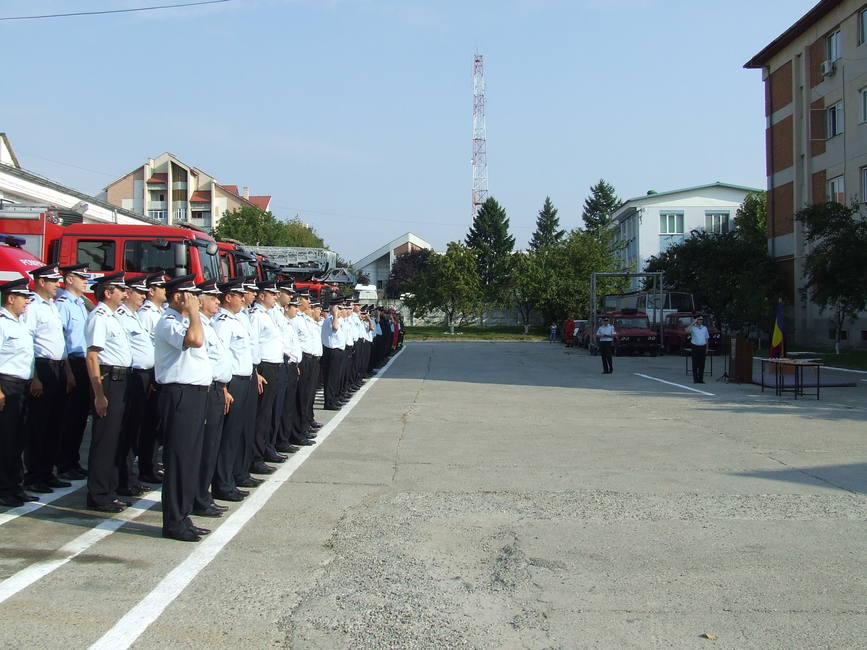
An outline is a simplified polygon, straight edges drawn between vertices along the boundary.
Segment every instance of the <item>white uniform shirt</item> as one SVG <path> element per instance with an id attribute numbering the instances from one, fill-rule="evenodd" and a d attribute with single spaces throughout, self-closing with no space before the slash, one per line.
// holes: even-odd
<path id="1" fill-rule="evenodd" d="M 299 340 L 302 352 L 316 356 L 321 356 L 322 352 L 322 343 L 320 331 L 311 317 L 299 311 L 294 318 L 289 320 L 290 326 L 293 327 Z"/>
<path id="2" fill-rule="evenodd" d="M 300 362 L 302 357 L 302 348 L 296 331 L 285 314 L 282 307 L 278 305 L 269 311 L 280 332 L 283 346 L 283 353 L 287 357 L 289 362 L 296 363 Z"/>
<path id="3" fill-rule="evenodd" d="M 88 314 L 84 296 L 76 296 L 64 289 L 59 289 L 55 301 L 61 320 L 66 341 L 66 351 L 68 356 L 83 357 L 86 353 L 86 349 L 84 329 Z"/>
<path id="4" fill-rule="evenodd" d="M 2 373 L 24 380 L 29 380 L 33 377 L 34 355 L 34 344 L 32 335 L 25 324 L 5 308 L 0 308 L 0 368 Z"/>
<path id="5" fill-rule="evenodd" d="M 165 311 L 161 306 L 154 303 L 152 301 L 146 300 L 136 312 L 139 319 L 145 329 L 150 335 L 152 342 L 154 339 L 156 325 Z"/>
<path id="6" fill-rule="evenodd" d="M 250 316 L 254 338 L 257 338 L 260 362 L 283 363 L 283 345 L 280 332 L 276 323 L 265 307 L 258 303 L 254 303 Z"/>
<path id="7" fill-rule="evenodd" d="M 33 336 L 35 357 L 55 360 L 61 360 L 66 358 L 66 342 L 60 313 L 53 300 L 46 300 L 35 294 L 33 299 L 27 306 L 21 318 Z"/>
<path id="8" fill-rule="evenodd" d="M 703 325 L 700 326 L 694 325 L 690 327 L 690 337 L 691 345 L 700 346 L 704 346 L 708 344 L 709 334 L 707 327 Z"/>
<path id="9" fill-rule="evenodd" d="M 212 366 L 205 346 L 184 348 L 183 341 L 189 326 L 189 320 L 173 309 L 169 307 L 156 326 L 155 361 L 155 381 L 160 384 L 169 384 L 173 383 L 206 386 L 212 383 Z"/>
<path id="10" fill-rule="evenodd" d="M 127 334 L 132 354 L 132 367 L 138 369 L 150 369 L 154 367 L 154 345 L 149 334 L 137 316 L 125 305 L 121 304 L 115 313 Z"/>
<path id="11" fill-rule="evenodd" d="M 343 322 L 338 319 L 339 327 L 337 331 L 332 330 L 333 315 L 329 314 L 322 323 L 321 334 L 321 339 L 324 347 L 336 349 L 345 349 L 345 340 L 343 334 Z"/>
<path id="12" fill-rule="evenodd" d="M 232 377 L 232 358 L 226 346 L 221 338 L 217 333 L 210 319 L 200 312 L 200 317 L 204 328 L 205 336 L 205 345 L 212 368 L 212 380 L 224 383 L 228 383 Z"/>
<path id="13" fill-rule="evenodd" d="M 596 335 L 600 341 L 613 341 L 615 334 L 615 330 L 612 324 L 607 325 L 601 325 L 597 330 Z"/>
<path id="14" fill-rule="evenodd" d="M 85 339 L 88 348 L 99 348 L 99 364 L 104 365 L 130 367 L 132 363 L 132 354 L 129 340 L 121 323 L 115 313 L 104 303 L 100 302 L 90 314 L 85 327 Z"/>
<path id="15" fill-rule="evenodd" d="M 250 351 L 252 359 L 254 365 L 257 365 L 261 360 L 261 356 L 259 348 L 259 339 L 257 331 L 253 327 L 250 316 L 251 308 L 246 308 L 238 312 L 237 317 L 247 330 L 250 341 Z"/>
<path id="16" fill-rule="evenodd" d="M 248 377 L 253 373 L 253 364 L 250 333 L 247 327 L 240 317 L 241 313 L 235 314 L 222 307 L 212 320 L 212 325 L 215 331 L 221 339 L 230 356 L 231 374 Z"/>

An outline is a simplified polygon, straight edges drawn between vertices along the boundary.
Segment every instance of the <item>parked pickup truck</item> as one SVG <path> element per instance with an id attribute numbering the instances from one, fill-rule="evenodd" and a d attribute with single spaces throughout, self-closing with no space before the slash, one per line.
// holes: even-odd
<path id="1" fill-rule="evenodd" d="M 684 354 L 690 343 L 690 328 L 695 319 L 695 314 L 688 312 L 677 312 L 666 316 L 663 327 L 663 337 L 665 352 L 670 353 L 677 353 Z M 708 316 L 704 316 L 704 321 L 709 333 L 708 353 L 713 354 L 718 354 L 721 348 L 721 333 Z"/>

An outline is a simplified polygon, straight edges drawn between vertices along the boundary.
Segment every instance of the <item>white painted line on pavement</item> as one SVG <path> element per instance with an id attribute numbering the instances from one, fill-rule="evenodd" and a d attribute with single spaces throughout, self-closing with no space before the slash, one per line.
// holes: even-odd
<path id="1" fill-rule="evenodd" d="M 116 650 L 129 648 L 162 613 L 235 536 L 243 527 L 266 503 L 281 485 L 289 479 L 292 475 L 314 451 L 315 446 L 307 446 L 297 452 L 249 496 L 225 522 L 195 546 L 189 556 L 165 576 L 158 585 L 91 646 L 89 650 Z M 360 400 L 363 395 L 404 351 L 402 347 L 376 376 L 369 380 L 353 397 L 320 431 L 317 440 L 320 444 L 330 435 Z"/>
<path id="2" fill-rule="evenodd" d="M 845 372 L 860 374 L 867 374 L 867 371 L 852 369 L 827 366 L 822 365 L 822 370 L 827 370 Z"/>
<path id="3" fill-rule="evenodd" d="M 633 373 L 637 376 L 684 389 L 690 391 L 702 394 L 708 396 L 715 396 L 715 394 L 690 387 L 665 380 L 640 373 Z"/>
<path id="4" fill-rule="evenodd" d="M 78 490 L 86 485 L 86 480 L 78 480 L 76 481 L 70 481 L 73 485 L 68 488 L 55 489 L 52 493 L 40 495 L 40 501 L 26 502 L 21 506 L 10 509 L 3 513 L 0 513 L 0 526 L 19 517 L 30 513 L 46 505 Z"/>
<path id="5" fill-rule="evenodd" d="M 161 492 L 153 491 L 142 497 L 129 508 L 125 510 L 116 517 L 104 519 L 96 526 L 72 540 L 53 553 L 51 558 L 34 563 L 19 571 L 0 583 L 0 604 L 6 600 L 62 566 L 101 540 L 136 518 L 159 501 Z"/>

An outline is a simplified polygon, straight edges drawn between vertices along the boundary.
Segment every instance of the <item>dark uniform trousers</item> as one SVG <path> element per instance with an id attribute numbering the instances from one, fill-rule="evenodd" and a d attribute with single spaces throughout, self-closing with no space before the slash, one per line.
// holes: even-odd
<path id="1" fill-rule="evenodd" d="M 340 396 L 341 380 L 341 373 L 345 351 L 340 349 L 325 347 L 323 356 L 324 370 L 323 380 L 325 385 L 324 392 L 324 405 L 328 407 L 338 406 L 337 402 Z"/>
<path id="2" fill-rule="evenodd" d="M 284 447 L 290 444 L 295 436 L 296 431 L 301 430 L 299 402 L 300 378 L 298 372 L 300 364 L 293 362 L 287 362 L 287 380 L 283 406 L 279 413 L 279 420 L 278 435 L 275 447 Z"/>
<path id="3" fill-rule="evenodd" d="M 70 356 L 68 360 L 75 383 L 73 390 L 66 396 L 64 410 L 60 425 L 60 441 L 54 462 L 59 472 L 75 468 L 80 465 L 80 450 L 83 439 L 88 417 L 92 406 L 92 396 L 89 378 L 84 357 Z"/>
<path id="4" fill-rule="evenodd" d="M 127 402 L 118 450 L 119 488 L 134 488 L 139 482 L 138 473 L 135 468 L 134 459 L 140 447 L 139 441 L 146 424 L 147 409 L 154 375 L 153 369 L 132 369 L 128 381 Z M 139 470 L 144 471 L 140 462 Z"/>
<path id="5" fill-rule="evenodd" d="M 599 347 L 600 355 L 602 359 L 603 369 L 604 372 L 609 373 L 613 372 L 613 341 L 605 341 L 599 340 Z"/>
<path id="6" fill-rule="evenodd" d="M 192 524 L 189 518 L 196 494 L 201 462 L 204 425 L 209 386 L 173 383 L 161 385 L 160 394 L 160 408 L 164 430 L 164 472 L 162 492 L 163 532 L 177 534 L 188 530 Z"/>
<path id="7" fill-rule="evenodd" d="M 214 491 L 218 491 L 225 494 L 230 492 L 237 487 L 235 475 L 235 469 L 238 458 L 243 456 L 243 449 L 246 408 L 251 387 L 251 381 L 249 376 L 234 375 L 228 385 L 228 391 L 234 400 L 228 412 L 224 417 L 222 432 L 212 483 Z"/>
<path id="8" fill-rule="evenodd" d="M 264 385 L 262 394 L 258 396 L 256 419 L 256 432 L 254 440 L 252 459 L 253 463 L 263 461 L 272 437 L 274 404 L 278 391 L 279 384 L 278 377 L 282 362 L 276 363 L 262 361 L 259 365 L 259 372 L 264 378 L 267 383 Z"/>
<path id="9" fill-rule="evenodd" d="M 38 397 L 29 396 L 27 400 L 26 413 L 26 421 L 27 439 L 24 451 L 24 462 L 26 469 L 23 482 L 27 484 L 48 480 L 53 474 L 54 461 L 60 445 L 60 431 L 56 424 L 57 415 L 63 412 L 67 381 L 63 362 L 42 358 L 35 358 L 35 372 L 43 387 L 42 394 Z"/>
<path id="10" fill-rule="evenodd" d="M 703 345 L 704 346 L 692 346 L 691 350 L 693 378 L 695 382 L 703 381 L 706 360 L 707 346 Z"/>
<path id="11" fill-rule="evenodd" d="M 277 376 L 277 385 L 271 417 L 271 435 L 266 444 L 266 452 L 271 453 L 276 452 L 276 448 L 280 435 L 280 430 L 282 426 L 282 412 L 286 405 L 286 393 L 288 381 L 288 362 L 284 354 L 284 362 L 280 364 Z"/>
<path id="12" fill-rule="evenodd" d="M 140 427 L 133 451 L 138 458 L 138 469 L 141 474 L 155 474 L 159 458 L 159 449 L 162 439 L 159 404 L 159 395 L 160 385 L 153 381 L 152 375 L 151 389 L 147 397 L 147 402 L 142 423 Z"/>
<path id="13" fill-rule="evenodd" d="M 299 426 L 302 431 L 306 431 L 310 426 L 314 420 L 313 411 L 313 404 L 318 380 L 319 364 L 317 358 L 313 355 L 309 353 L 303 353 L 301 361 L 299 365 L 301 374 L 298 379 L 297 404 L 298 417 L 300 422 Z"/>
<path id="14" fill-rule="evenodd" d="M 108 505 L 116 499 L 119 476 L 117 457 L 123 423 L 128 385 L 129 368 L 100 366 L 103 390 L 108 402 L 107 412 L 104 417 L 98 417 L 94 412 L 88 460 L 88 500 L 97 505 Z"/>
<path id="15" fill-rule="evenodd" d="M 234 469 L 235 486 L 250 477 L 249 471 L 252 461 L 254 442 L 256 431 L 256 421 L 258 402 L 258 388 L 257 371 L 255 368 L 249 380 L 250 384 L 243 407 L 244 413 L 242 446 L 235 462 Z"/>
<path id="16" fill-rule="evenodd" d="M 351 381 L 351 370 L 354 364 L 355 346 L 353 345 L 347 345 L 344 352 L 344 356 L 341 369 L 340 390 L 340 394 L 344 395 L 348 392 Z"/>
<path id="17" fill-rule="evenodd" d="M 214 381 L 211 386 L 207 396 L 200 466 L 193 505 L 193 509 L 207 509 L 213 501 L 210 492 L 211 485 L 220 452 L 223 427 L 224 423 L 225 397 L 224 391 L 225 383 Z"/>
<path id="18" fill-rule="evenodd" d="M 28 385 L 28 381 L 6 375 L 0 375 L 0 388 L 5 396 L 5 407 L 0 413 L 0 495 L 11 496 L 21 491 L 22 469 L 22 464 L 21 460 L 25 437 L 23 423 L 23 413 Z"/>

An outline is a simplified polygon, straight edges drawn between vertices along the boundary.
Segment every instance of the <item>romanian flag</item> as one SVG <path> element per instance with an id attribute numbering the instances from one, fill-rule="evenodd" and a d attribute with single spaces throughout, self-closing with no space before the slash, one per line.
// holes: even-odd
<path id="1" fill-rule="evenodd" d="M 776 305 L 775 319 L 771 341 L 769 355 L 772 358 L 780 358 L 784 356 L 784 345 L 785 341 L 784 328 L 784 303 L 780 301 Z"/>

